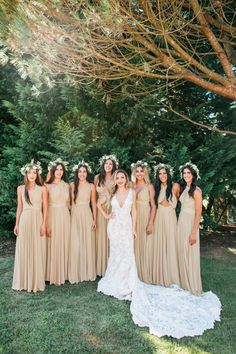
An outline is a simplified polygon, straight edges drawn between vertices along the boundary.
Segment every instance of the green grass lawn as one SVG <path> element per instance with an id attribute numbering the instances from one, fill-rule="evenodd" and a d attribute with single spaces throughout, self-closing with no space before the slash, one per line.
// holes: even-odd
<path id="1" fill-rule="evenodd" d="M 236 289 L 235 285 L 236 271 L 236 256 L 226 248 L 221 251 L 221 255 L 204 252 L 202 258 L 202 274 L 204 290 L 211 290 L 218 295 L 222 303 L 221 322 L 216 323 L 215 328 L 207 331 L 201 336 L 176 340 L 168 337 L 158 338 L 149 334 L 147 328 L 139 328 L 133 322 L 130 314 L 128 301 L 120 301 L 96 292 L 97 282 L 85 282 L 78 285 L 65 284 L 59 287 L 47 285 L 45 291 L 41 293 L 14 292 L 11 288 L 13 265 L 13 257 L 0 259 L 0 353 L 19 354 L 32 353 L 36 354 L 49 353 L 119 353 L 125 354 L 132 353 L 136 354 L 140 353 L 199 353 L 236 354 Z"/>

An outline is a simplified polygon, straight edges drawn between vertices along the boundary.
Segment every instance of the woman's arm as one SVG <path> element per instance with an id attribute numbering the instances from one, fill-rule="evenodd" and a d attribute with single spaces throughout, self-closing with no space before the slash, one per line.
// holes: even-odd
<path id="1" fill-rule="evenodd" d="M 178 201 L 180 194 L 180 186 L 179 184 L 175 182 L 174 184 L 173 182 L 172 190 L 172 194 L 176 196 L 175 197 L 177 198 Z"/>
<path id="2" fill-rule="evenodd" d="M 194 197 L 195 205 L 195 215 L 193 227 L 191 233 L 189 237 L 189 243 L 190 245 L 194 245 L 196 242 L 196 234 L 199 228 L 202 212 L 202 194 L 200 188 L 196 187 L 198 188 L 194 191 L 193 199 Z"/>
<path id="3" fill-rule="evenodd" d="M 107 199 L 104 195 L 101 199 L 100 197 L 99 200 L 97 202 L 97 207 L 105 218 L 108 219 L 110 218 L 112 214 L 111 213 L 109 214 L 106 213 L 102 207 L 102 206 L 107 200 Z"/>
<path id="4" fill-rule="evenodd" d="M 48 209 L 48 195 L 47 188 L 44 186 L 42 186 L 42 203 L 43 217 L 43 221 L 40 230 L 40 236 L 45 236 L 46 232 L 47 221 Z"/>
<path id="5" fill-rule="evenodd" d="M 97 215 L 96 210 L 96 190 L 94 184 L 91 184 L 91 195 L 90 197 L 92 209 L 93 219 L 92 229 L 95 230 L 96 226 L 96 213 Z"/>
<path id="6" fill-rule="evenodd" d="M 136 225 L 137 218 L 136 203 L 136 194 L 134 190 L 132 190 L 132 207 L 131 211 L 132 223 L 132 233 L 135 240 L 137 238 Z"/>
<path id="7" fill-rule="evenodd" d="M 22 187 L 20 186 L 18 186 L 17 191 L 17 203 L 16 220 L 14 229 L 14 233 L 17 237 L 18 236 L 19 230 L 19 224 L 20 218 L 23 208 L 22 194 L 21 191 Z"/>
<path id="8" fill-rule="evenodd" d="M 69 186 L 70 201 L 70 209 L 72 207 L 74 194 L 74 182 L 71 182 Z"/>
<path id="9" fill-rule="evenodd" d="M 47 212 L 46 227 L 46 235 L 47 237 L 51 237 L 51 228 L 49 227 L 48 220 L 48 210 L 47 208 Z M 50 193 L 48 185 L 46 183 L 45 187 L 47 195 L 47 202 L 49 206 L 49 193 Z"/>
<path id="10" fill-rule="evenodd" d="M 151 235 L 153 231 L 153 224 L 156 213 L 156 206 L 154 198 L 155 194 L 155 191 L 153 185 L 149 185 L 149 190 L 150 202 L 150 206 L 151 208 L 148 223 L 146 229 L 146 233 L 147 235 Z"/>

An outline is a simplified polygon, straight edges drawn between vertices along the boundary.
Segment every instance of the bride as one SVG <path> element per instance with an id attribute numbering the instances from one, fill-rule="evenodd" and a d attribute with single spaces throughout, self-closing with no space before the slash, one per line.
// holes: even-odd
<path id="1" fill-rule="evenodd" d="M 168 335 L 177 338 L 181 338 L 185 336 L 191 336 L 200 335 L 207 329 L 214 328 L 214 322 L 220 320 L 220 314 L 221 304 L 217 296 L 210 291 L 199 296 L 193 295 L 187 291 L 180 288 L 176 285 L 166 288 L 161 286 L 145 284 L 138 279 L 135 261 L 133 242 L 136 237 L 136 229 L 135 231 L 136 219 L 135 192 L 129 188 L 129 181 L 127 173 L 122 170 L 117 170 L 114 174 L 114 187 L 112 191 L 112 198 L 111 202 L 112 210 L 111 214 L 106 214 L 101 205 L 106 202 L 105 197 L 98 202 L 97 206 L 105 218 L 109 219 L 108 224 L 108 235 L 110 243 L 110 254 L 107 269 L 104 277 L 99 281 L 97 290 L 107 295 L 113 296 L 119 299 L 131 300 L 131 304 L 130 308 L 133 319 L 136 324 L 142 327 L 149 327 L 150 333 L 160 336 Z"/>
<path id="2" fill-rule="evenodd" d="M 106 202 L 105 197 L 97 202 L 97 206 L 105 218 L 109 219 L 108 226 L 108 236 L 110 243 L 110 254 L 107 269 L 104 278 L 101 279 L 98 285 L 98 291 L 103 292 L 104 294 L 113 296 L 119 299 L 131 300 L 133 290 L 137 281 L 137 274 L 134 253 L 134 247 L 133 242 L 136 237 L 136 232 L 135 228 L 136 222 L 136 210 L 135 199 L 136 201 L 135 191 L 129 188 L 129 181 L 127 173 L 122 170 L 117 170 L 114 174 L 115 185 L 112 192 L 113 196 L 111 203 L 112 211 L 110 214 L 106 214 L 101 205 Z"/>

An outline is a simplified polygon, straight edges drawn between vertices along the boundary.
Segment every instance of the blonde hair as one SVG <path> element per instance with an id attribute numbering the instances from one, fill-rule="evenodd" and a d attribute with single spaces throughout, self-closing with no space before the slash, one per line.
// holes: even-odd
<path id="1" fill-rule="evenodd" d="M 112 176 L 112 183 L 111 192 L 113 196 L 115 194 L 117 190 L 116 179 L 117 174 L 121 173 L 125 175 L 126 179 L 126 181 L 125 188 L 129 188 L 130 186 L 129 177 L 126 171 L 122 170 L 123 169 L 120 169 L 116 170 Z"/>
<path id="2" fill-rule="evenodd" d="M 136 169 L 139 167 L 141 167 L 144 172 L 144 180 L 146 184 L 150 184 L 150 180 L 149 175 L 148 167 L 141 164 L 137 164 L 132 168 L 131 177 L 131 181 L 134 187 L 135 187 L 136 183 Z"/>

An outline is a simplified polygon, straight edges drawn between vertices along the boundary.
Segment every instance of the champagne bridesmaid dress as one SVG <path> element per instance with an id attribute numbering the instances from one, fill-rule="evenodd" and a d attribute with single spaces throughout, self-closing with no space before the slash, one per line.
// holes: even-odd
<path id="1" fill-rule="evenodd" d="M 36 184 L 32 192 L 32 205 L 27 203 L 24 195 L 25 187 L 22 185 L 21 194 L 22 192 L 23 209 L 20 217 L 19 228 L 19 233 L 16 240 L 16 245 L 14 269 L 13 281 L 12 288 L 15 290 L 26 290 L 29 292 L 43 291 L 45 288 L 45 273 L 46 251 L 46 240 L 45 236 L 40 236 L 40 229 L 43 221 L 42 214 L 42 187 L 37 185 Z"/>
<path id="2" fill-rule="evenodd" d="M 200 250 L 199 233 L 199 229 L 197 232 L 197 243 L 191 246 L 188 241 L 193 227 L 195 216 L 195 203 L 194 198 L 190 197 L 188 193 L 189 187 L 187 186 L 183 192 L 180 197 L 181 206 L 181 210 L 178 221 L 177 241 L 178 245 L 178 257 L 180 276 L 180 284 L 183 289 L 189 290 L 192 294 L 197 295 L 202 294 L 202 287 L 200 269 Z"/>
<path id="3" fill-rule="evenodd" d="M 71 240 L 69 262 L 69 279 L 70 283 L 77 283 L 82 281 L 95 280 L 96 278 L 95 255 L 95 235 L 93 230 L 92 232 L 92 227 L 93 219 L 92 212 L 90 207 L 91 185 L 90 183 L 86 182 L 83 187 L 79 189 L 76 200 L 75 204 L 73 200 L 71 218 Z"/>
<path id="4" fill-rule="evenodd" d="M 137 213 L 137 238 L 134 244 L 136 264 L 138 273 L 139 279 L 146 283 L 152 283 L 152 275 L 153 253 L 153 235 L 146 235 L 146 228 L 148 224 L 149 219 L 151 210 L 150 202 L 149 185 L 144 185 L 142 189 L 137 193 L 136 201 Z"/>
<path id="5" fill-rule="evenodd" d="M 107 232 L 107 226 L 108 220 L 104 217 L 99 209 L 97 209 L 97 217 L 96 238 L 95 236 L 96 244 L 96 274 L 99 276 L 104 276 L 107 266 L 108 259 L 109 255 L 109 242 Z M 110 203 L 111 197 L 107 187 L 101 186 L 96 185 L 96 189 L 98 196 L 98 200 L 104 197 L 106 198 L 106 202 L 102 206 L 105 212 L 109 214 L 111 210 L 111 206 Z"/>
<path id="6" fill-rule="evenodd" d="M 69 203 L 69 185 L 63 180 L 57 184 L 48 184 L 46 185 L 49 192 L 48 224 L 51 231 L 51 237 L 47 237 L 47 252 L 46 275 L 46 280 L 50 282 L 50 284 L 60 285 L 65 283 L 68 278 L 68 262 L 70 239 L 70 215 L 68 207 Z"/>
<path id="7" fill-rule="evenodd" d="M 168 200 L 170 206 L 165 206 L 161 204 L 166 198 L 166 186 L 161 185 L 160 193 L 158 199 L 158 206 L 155 220 L 154 225 L 154 242 L 153 253 L 154 251 L 153 260 L 153 284 L 157 284 L 168 287 L 172 284 L 180 285 L 179 276 L 178 264 L 177 255 L 177 219 L 175 210 L 177 202 L 175 195 L 173 194 L 171 199 Z"/>

